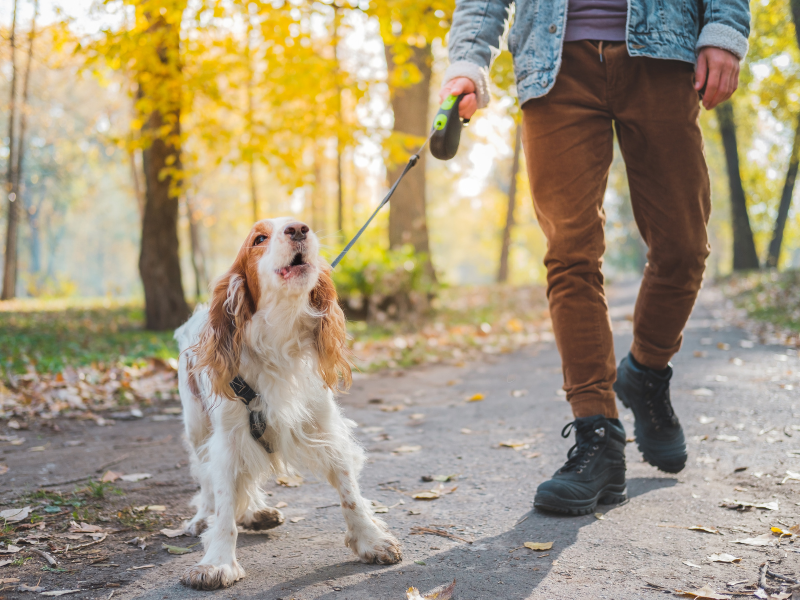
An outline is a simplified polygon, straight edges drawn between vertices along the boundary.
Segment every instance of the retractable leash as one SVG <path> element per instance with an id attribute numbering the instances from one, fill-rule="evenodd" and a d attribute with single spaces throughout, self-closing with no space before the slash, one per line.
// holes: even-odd
<path id="1" fill-rule="evenodd" d="M 384 198 L 366 222 L 331 264 L 331 269 L 335 268 L 367 228 L 378 213 L 389 201 L 401 181 L 408 171 L 416 165 L 426 145 L 430 142 L 430 152 L 436 158 L 442 160 L 449 160 L 455 156 L 459 144 L 462 126 L 468 123 L 468 118 L 462 121 L 458 116 L 459 103 L 466 94 L 462 94 L 458 96 L 451 95 L 446 98 L 440 107 L 434 120 L 430 134 L 418 151 L 411 156 L 403 171 L 394 183 Z"/>

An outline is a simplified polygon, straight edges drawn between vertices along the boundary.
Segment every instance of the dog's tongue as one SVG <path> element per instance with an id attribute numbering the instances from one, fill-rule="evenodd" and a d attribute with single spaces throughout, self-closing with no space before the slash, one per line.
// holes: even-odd
<path id="1" fill-rule="evenodd" d="M 291 266 L 287 266 L 282 268 L 279 272 L 280 274 L 283 278 L 287 278 L 291 272 Z"/>

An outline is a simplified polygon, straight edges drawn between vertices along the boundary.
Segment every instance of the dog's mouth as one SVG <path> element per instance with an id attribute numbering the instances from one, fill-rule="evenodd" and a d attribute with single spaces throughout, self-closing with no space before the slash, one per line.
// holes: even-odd
<path id="1" fill-rule="evenodd" d="M 294 276 L 304 271 L 309 265 L 304 260 L 304 255 L 300 252 L 296 252 L 290 264 L 278 270 L 277 273 L 285 279 L 289 279 Z"/>

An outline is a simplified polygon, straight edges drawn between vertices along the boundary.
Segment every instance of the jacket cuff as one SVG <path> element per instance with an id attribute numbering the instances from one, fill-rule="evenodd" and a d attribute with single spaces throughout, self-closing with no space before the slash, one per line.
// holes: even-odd
<path id="1" fill-rule="evenodd" d="M 708 23 L 703 27 L 698 39 L 696 46 L 697 51 L 704 47 L 714 47 L 726 50 L 734 54 L 741 60 L 746 56 L 748 49 L 748 41 L 746 37 L 730 26 L 718 23 Z"/>
<path id="2" fill-rule="evenodd" d="M 465 77 L 471 80 L 474 84 L 476 89 L 477 103 L 479 109 L 484 108 L 489 104 L 490 97 L 489 86 L 489 70 L 469 61 L 464 60 L 460 60 L 450 64 L 446 70 L 443 77 L 443 85 L 458 77 Z"/>

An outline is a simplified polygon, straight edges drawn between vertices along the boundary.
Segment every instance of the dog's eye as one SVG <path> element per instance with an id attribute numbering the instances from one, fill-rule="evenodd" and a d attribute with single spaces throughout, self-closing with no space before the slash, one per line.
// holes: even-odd
<path id="1" fill-rule="evenodd" d="M 264 235 L 259 235 L 255 238 L 254 242 L 254 246 L 258 246 L 259 245 L 268 239 L 268 237 Z"/>

